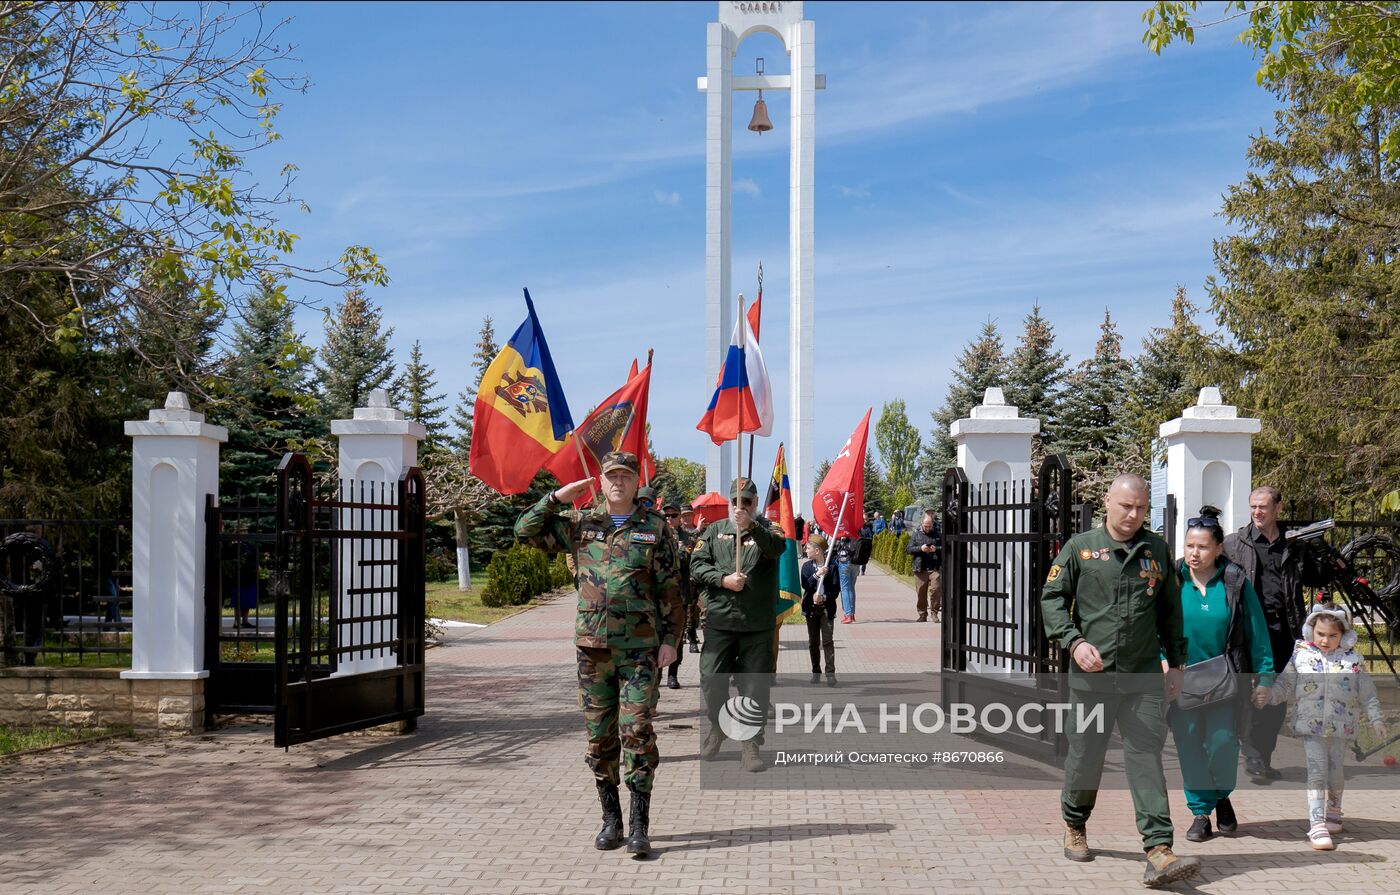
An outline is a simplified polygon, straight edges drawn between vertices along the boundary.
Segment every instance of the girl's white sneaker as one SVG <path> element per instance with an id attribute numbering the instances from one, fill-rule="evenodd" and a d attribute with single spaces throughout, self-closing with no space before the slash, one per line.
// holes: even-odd
<path id="1" fill-rule="evenodd" d="M 1333 841 L 1325 823 L 1319 823 L 1314 825 L 1309 829 L 1308 837 L 1311 848 L 1315 850 L 1333 850 L 1335 847 Z"/>

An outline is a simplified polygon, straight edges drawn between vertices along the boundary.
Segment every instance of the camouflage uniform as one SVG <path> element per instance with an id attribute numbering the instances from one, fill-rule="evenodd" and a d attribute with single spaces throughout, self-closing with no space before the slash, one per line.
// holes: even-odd
<path id="1" fill-rule="evenodd" d="M 659 755 L 652 725 L 658 694 L 657 648 L 664 643 L 678 649 L 684 618 L 676 543 L 661 513 L 639 507 L 620 527 L 615 527 L 603 501 L 581 512 L 557 502 L 552 491 L 518 519 L 514 531 L 519 540 L 548 552 L 567 551 L 574 559 L 578 597 L 575 640 L 578 663 L 579 699 L 584 712 L 588 743 L 585 759 L 598 781 L 615 786 L 619 783 L 619 756 L 626 784 L 636 792 L 650 793 Z M 604 471 L 621 456 L 635 474 L 637 461 L 631 454 L 611 453 L 604 457 Z"/>

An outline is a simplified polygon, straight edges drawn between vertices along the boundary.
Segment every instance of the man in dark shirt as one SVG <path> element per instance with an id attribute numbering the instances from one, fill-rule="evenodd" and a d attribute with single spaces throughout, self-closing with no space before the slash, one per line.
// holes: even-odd
<path id="1" fill-rule="evenodd" d="M 1282 668 L 1291 656 L 1295 641 L 1300 636 L 1303 614 L 1304 548 L 1286 539 L 1278 524 L 1282 496 L 1276 488 L 1265 486 L 1254 489 L 1249 498 L 1251 522 L 1226 538 L 1224 550 L 1227 556 L 1246 570 L 1264 611 L 1275 668 Z M 1249 710 L 1240 736 L 1246 774 L 1257 784 L 1281 778 L 1282 774 L 1270 765 L 1287 706 L 1281 704 Z"/>

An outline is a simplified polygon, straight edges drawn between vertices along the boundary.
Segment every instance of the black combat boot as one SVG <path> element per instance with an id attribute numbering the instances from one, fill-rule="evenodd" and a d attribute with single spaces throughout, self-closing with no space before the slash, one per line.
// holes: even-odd
<path id="1" fill-rule="evenodd" d="M 628 826 L 631 832 L 626 844 L 626 852 L 644 858 L 652 851 L 648 836 L 650 793 L 642 793 L 629 784 L 631 794 L 630 817 Z"/>
<path id="2" fill-rule="evenodd" d="M 595 847 L 600 850 L 612 850 L 619 847 L 623 840 L 623 822 L 618 789 L 617 785 L 603 781 L 595 781 L 603 813 L 603 826 L 595 839 Z"/>

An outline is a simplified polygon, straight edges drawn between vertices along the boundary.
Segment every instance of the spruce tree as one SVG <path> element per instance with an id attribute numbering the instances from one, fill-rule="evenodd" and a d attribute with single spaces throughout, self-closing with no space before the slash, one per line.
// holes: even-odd
<path id="1" fill-rule="evenodd" d="M 1128 418 L 1127 399 L 1132 380 L 1132 365 L 1122 357 L 1122 340 L 1110 313 L 1106 310 L 1094 356 L 1082 362 L 1068 377 L 1060 415 L 1061 426 L 1056 448 L 1069 455 L 1078 479 L 1088 487 L 1085 499 L 1094 499 L 1103 485 L 1122 472 L 1147 473 L 1146 453 L 1136 450 Z"/>
<path id="2" fill-rule="evenodd" d="M 1041 420 L 1039 439 L 1044 449 L 1053 452 L 1059 423 L 1057 416 L 1061 394 L 1067 374 L 1068 354 L 1055 349 L 1055 337 L 1052 325 L 1043 317 L 1038 302 L 1025 319 L 1024 330 L 1008 361 L 1005 384 L 1007 402 L 1018 407 L 1020 415 Z"/>
<path id="3" fill-rule="evenodd" d="M 1357 78 L 1331 53 L 1319 53 L 1289 79 L 1265 81 L 1281 102 L 1272 132 L 1255 135 L 1247 153 L 1251 170 L 1243 181 L 1228 190 L 1222 211 L 1236 232 L 1214 244 L 1218 276 L 1207 282 L 1213 308 L 1236 348 L 1220 378 L 1227 400 L 1264 423 L 1254 443 L 1254 469 L 1258 480 L 1281 488 L 1286 498 L 1304 507 L 1330 504 L 1338 499 L 1367 499 L 1388 492 L 1400 478 L 1400 317 L 1396 286 L 1397 256 L 1396 235 L 1400 230 L 1400 160 L 1386 152 L 1385 140 L 1400 124 L 1400 103 L 1359 100 Z"/>
<path id="4" fill-rule="evenodd" d="M 1160 424 L 1179 416 L 1185 407 L 1194 404 L 1200 388 L 1212 384 L 1217 355 L 1216 347 L 1195 321 L 1196 307 L 1187 299 L 1185 287 L 1178 286 L 1172 304 L 1170 326 L 1153 328 L 1144 339 L 1142 351 L 1134 361 L 1133 384 L 1127 399 L 1128 419 L 1136 449 L 1148 454 L 1157 440 Z"/>
<path id="5" fill-rule="evenodd" d="M 963 350 L 958 359 L 958 365 L 951 371 L 953 378 L 942 406 L 932 414 L 933 424 L 930 444 L 925 447 L 921 459 L 921 473 L 917 492 L 924 506 L 941 505 L 944 471 L 956 462 L 956 446 L 949 432 L 950 425 L 958 419 L 967 417 L 972 407 L 981 404 L 987 388 L 1002 385 L 1006 364 L 1003 342 L 995 322 L 990 320 L 983 324 L 978 337 Z"/>
<path id="6" fill-rule="evenodd" d="M 873 452 L 867 450 L 865 460 L 863 472 L 864 484 L 864 510 L 873 516 L 876 511 L 889 515 L 889 503 L 892 492 L 888 485 L 884 474 L 872 456 Z"/>
<path id="7" fill-rule="evenodd" d="M 248 299 L 244 316 L 234 324 L 232 349 L 227 358 L 223 418 L 229 430 L 229 442 L 221 453 L 221 490 L 235 499 L 266 494 L 280 456 L 289 450 L 304 450 L 310 441 L 326 434 L 308 385 L 313 353 L 295 330 L 292 305 L 280 284 L 267 283 Z"/>
<path id="8" fill-rule="evenodd" d="M 437 386 L 435 370 L 423 361 L 420 341 L 415 340 L 410 351 L 410 358 L 394 387 L 398 405 L 404 412 L 407 419 L 423 424 L 427 430 L 424 446 L 425 452 L 432 452 L 440 443 L 447 424 L 443 419 L 447 411 L 442 402 L 446 394 L 433 394 Z"/>
<path id="9" fill-rule="evenodd" d="M 473 368 L 474 374 L 465 388 L 459 392 L 457 405 L 452 414 L 451 422 L 458 432 L 453 441 L 454 449 L 465 455 L 469 452 L 473 425 L 472 417 L 477 393 L 477 387 L 490 364 L 501 349 L 496 343 L 492 316 L 488 315 L 483 318 L 473 359 Z"/>
<path id="10" fill-rule="evenodd" d="M 366 406 L 369 394 L 373 389 L 385 388 L 392 380 L 395 367 L 389 341 L 394 329 L 383 327 L 381 311 L 368 298 L 361 288 L 348 289 L 333 316 L 328 309 L 325 318 L 325 339 L 320 351 L 317 365 L 323 414 L 327 420 L 351 418 L 355 407 Z"/>

